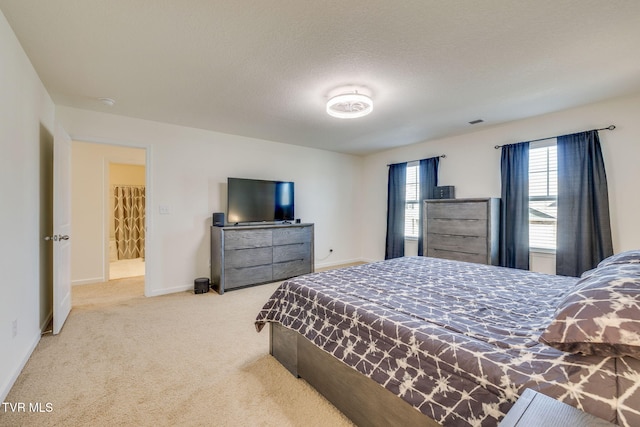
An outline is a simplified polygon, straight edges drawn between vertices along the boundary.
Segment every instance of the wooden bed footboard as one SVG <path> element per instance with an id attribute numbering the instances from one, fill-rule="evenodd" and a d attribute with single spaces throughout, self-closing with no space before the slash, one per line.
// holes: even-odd
<path id="1" fill-rule="evenodd" d="M 294 375 L 302 378 L 313 387 L 357 425 L 362 427 L 413 426 L 437 427 L 439 424 L 414 408 L 410 404 L 367 377 L 315 346 L 303 336 L 276 323 L 270 323 L 270 353 L 288 370 Z"/>

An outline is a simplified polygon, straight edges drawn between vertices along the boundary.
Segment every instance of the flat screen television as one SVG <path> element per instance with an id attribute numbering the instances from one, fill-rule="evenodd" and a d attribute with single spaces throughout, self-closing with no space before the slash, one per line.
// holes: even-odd
<path id="1" fill-rule="evenodd" d="M 261 180 L 237 178 L 227 178 L 227 185 L 227 221 L 232 224 L 259 222 L 267 222 L 290 221 L 294 220 L 294 182 Z"/>

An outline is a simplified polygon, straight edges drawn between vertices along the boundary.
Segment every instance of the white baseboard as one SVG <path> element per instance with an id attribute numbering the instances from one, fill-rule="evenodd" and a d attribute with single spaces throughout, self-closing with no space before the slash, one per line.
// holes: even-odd
<path id="1" fill-rule="evenodd" d="M 83 285 L 90 284 L 101 283 L 106 281 L 104 277 L 97 277 L 95 278 L 90 278 L 77 280 L 73 280 L 71 283 L 72 286 Z"/>
<path id="2" fill-rule="evenodd" d="M 15 382 L 25 366 L 39 342 L 41 337 L 41 330 L 34 338 L 32 342 L 27 351 L 18 365 L 6 382 L 1 386 L 0 391 L 0 402 L 5 402 L 8 395 Z"/>
<path id="3" fill-rule="evenodd" d="M 321 269 L 351 264 L 358 263 L 367 262 L 367 261 L 361 258 L 356 258 L 358 259 L 342 260 L 334 262 L 326 262 L 316 263 L 315 265 L 315 269 Z"/>
<path id="4" fill-rule="evenodd" d="M 176 287 L 171 288 L 163 289 L 152 290 L 149 294 L 144 296 L 152 297 L 169 294 L 175 293 L 182 292 L 195 289 L 193 284 L 188 284 L 190 285 L 187 285 Z"/>
<path id="5" fill-rule="evenodd" d="M 361 258 L 355 258 L 357 259 L 342 260 L 334 262 L 326 263 L 316 263 L 314 268 L 317 272 L 320 268 L 321 269 L 329 268 L 338 266 L 359 263 L 365 263 L 377 261 L 378 260 L 369 260 Z M 157 289 L 153 290 L 146 296 L 151 297 L 164 295 L 181 292 L 189 291 L 193 291 L 194 285 L 192 284 L 185 285 L 171 288 L 161 289 Z"/>

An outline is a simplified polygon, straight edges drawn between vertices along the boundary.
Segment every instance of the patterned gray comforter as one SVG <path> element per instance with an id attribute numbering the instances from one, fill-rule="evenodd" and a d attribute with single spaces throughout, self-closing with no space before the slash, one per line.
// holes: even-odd
<path id="1" fill-rule="evenodd" d="M 573 286 L 577 279 L 503 268 L 424 257 L 408 257 L 302 276 L 284 282 L 275 292 L 257 316 L 256 327 L 260 331 L 266 322 L 277 322 L 300 333 L 319 347 L 374 380 L 444 426 L 490 426 L 498 423 L 526 388 L 531 388 L 607 420 L 627 426 L 640 425 L 640 360 L 628 357 L 619 358 L 571 355 L 539 343 L 538 337 L 550 322 L 558 303 Z"/>

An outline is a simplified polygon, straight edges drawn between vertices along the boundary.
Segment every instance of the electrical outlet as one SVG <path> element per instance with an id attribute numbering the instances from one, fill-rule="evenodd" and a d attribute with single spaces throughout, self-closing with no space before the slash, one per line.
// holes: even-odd
<path id="1" fill-rule="evenodd" d="M 18 320 L 16 319 L 12 321 L 12 338 L 14 338 L 17 336 L 18 332 Z"/>

